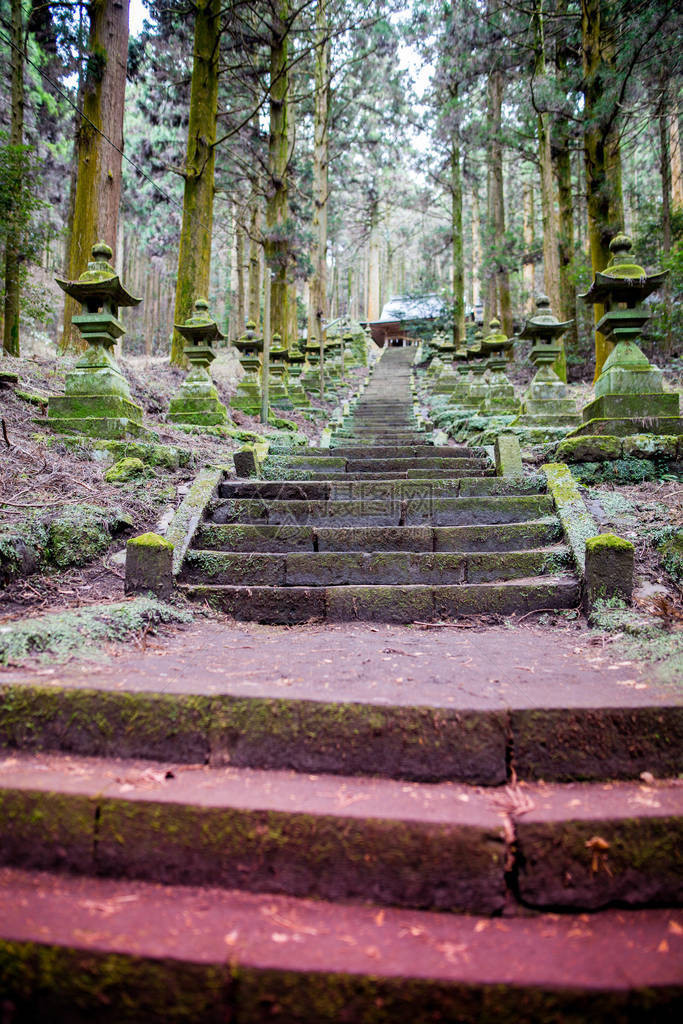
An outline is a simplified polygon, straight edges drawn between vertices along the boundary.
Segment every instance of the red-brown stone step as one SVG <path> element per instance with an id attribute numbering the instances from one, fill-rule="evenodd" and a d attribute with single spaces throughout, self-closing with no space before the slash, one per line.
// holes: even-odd
<path id="1" fill-rule="evenodd" d="M 176 887 L 0 869 L 0 980 L 5 1018 L 15 1024 L 55 1021 L 65 1024 L 141 1022 L 148 1024 L 224 1024 L 228 1020 L 262 1024 L 334 1024 L 366 1021 L 388 1024 L 513 1020 L 518 1024 L 578 1021 L 677 1024 L 683 1002 L 683 913 L 660 909 L 645 911 L 613 910 L 590 916 L 542 914 L 536 916 L 495 919 L 322 902 L 182 886 Z"/>

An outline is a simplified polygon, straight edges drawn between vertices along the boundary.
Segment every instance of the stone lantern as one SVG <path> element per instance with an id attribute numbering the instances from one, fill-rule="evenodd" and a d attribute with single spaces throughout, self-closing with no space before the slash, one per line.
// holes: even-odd
<path id="1" fill-rule="evenodd" d="M 505 375 L 506 362 L 505 353 L 513 348 L 515 339 L 507 337 L 501 329 L 501 322 L 495 318 L 490 321 L 488 335 L 481 339 L 480 345 L 483 354 L 489 356 L 488 363 L 490 374 L 487 393 L 485 397 L 485 407 L 487 411 L 506 412 L 511 412 L 515 413 L 519 411 L 519 401 L 515 398 L 514 388 Z"/>
<path id="2" fill-rule="evenodd" d="M 552 368 L 562 350 L 558 340 L 574 321 L 560 322 L 551 309 L 548 297 L 540 294 L 536 301 L 536 312 L 527 321 L 519 337 L 533 341 L 530 358 L 537 370 L 523 399 L 523 415 L 516 421 L 518 425 L 537 429 L 539 433 L 537 439 L 543 438 L 549 440 L 555 435 L 563 435 L 580 421 L 574 400 L 568 396 L 568 388 Z"/>
<path id="3" fill-rule="evenodd" d="M 190 364 L 190 370 L 177 395 L 170 402 L 168 420 L 174 422 L 201 425 L 219 425 L 229 420 L 227 410 L 220 400 L 208 369 L 215 356 L 211 343 L 225 338 L 210 314 L 207 299 L 199 298 L 194 303 L 193 312 L 184 324 L 176 324 L 175 328 L 185 341 L 184 353 Z"/>
<path id="4" fill-rule="evenodd" d="M 611 257 L 605 270 L 597 273 L 589 291 L 580 297 L 588 304 L 601 304 L 607 309 L 597 325 L 597 331 L 615 344 L 595 384 L 595 399 L 583 409 L 583 425 L 574 433 L 624 435 L 640 433 L 683 434 L 683 421 L 679 416 L 679 394 L 663 392 L 662 371 L 650 363 L 635 342 L 651 314 L 642 304 L 647 297 L 661 287 L 669 271 L 648 275 L 631 254 L 632 243 L 628 236 L 621 234 L 614 237 L 610 244 Z"/>
<path id="5" fill-rule="evenodd" d="M 244 334 L 232 343 L 240 354 L 240 363 L 244 371 L 244 376 L 238 385 L 236 392 L 231 401 L 231 406 L 251 415 L 259 415 L 261 410 L 260 362 L 259 355 L 263 348 L 263 339 L 258 337 L 255 323 L 251 320 L 247 322 Z"/>
<path id="6" fill-rule="evenodd" d="M 475 333 L 473 343 L 467 347 L 468 355 L 468 360 L 471 364 L 472 382 L 470 386 L 470 397 L 479 406 L 483 403 L 489 386 L 483 378 L 488 368 L 488 360 L 482 348 L 482 343 L 484 336 L 483 330 L 479 329 Z"/>
<path id="7" fill-rule="evenodd" d="M 288 391 L 290 399 L 294 407 L 308 407 L 310 403 L 302 386 L 301 380 L 305 362 L 305 339 L 301 338 L 289 351 L 288 356 L 288 368 L 289 374 L 288 385 Z"/>
<path id="8" fill-rule="evenodd" d="M 288 365 L 288 352 L 282 341 L 281 335 L 277 332 L 273 334 L 269 355 L 269 386 L 268 391 L 269 403 L 274 409 L 289 410 L 293 409 L 293 404 L 288 393 L 287 385 Z"/>
<path id="9" fill-rule="evenodd" d="M 319 371 L 320 357 L 320 349 L 318 341 L 314 336 L 309 336 L 305 345 L 305 353 L 306 359 L 301 380 L 303 388 L 307 392 L 315 392 L 319 390 L 320 370 Z"/>
<path id="10" fill-rule="evenodd" d="M 127 293 L 111 264 L 112 249 L 102 241 L 92 246 L 91 259 L 78 281 L 56 280 L 61 290 L 81 304 L 82 312 L 72 319 L 88 347 L 67 375 L 64 396 L 48 399 L 48 423 L 54 429 L 67 432 L 76 431 L 95 437 L 117 439 L 145 434 L 146 430 L 142 425 L 142 408 L 132 401 L 129 385 L 122 374 L 113 352 L 115 342 L 127 332 L 118 318 L 118 307 L 139 305 L 142 300 Z"/>

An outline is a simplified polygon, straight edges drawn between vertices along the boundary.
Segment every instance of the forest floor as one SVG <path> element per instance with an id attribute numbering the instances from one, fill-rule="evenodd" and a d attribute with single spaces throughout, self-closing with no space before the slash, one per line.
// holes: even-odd
<path id="1" fill-rule="evenodd" d="M 41 422 L 47 407 L 16 396 L 12 387 L 0 390 L 1 435 L 0 440 L 0 525 L 16 526 L 25 522 L 46 521 L 66 506 L 96 506 L 120 521 L 108 550 L 86 564 L 62 567 L 15 579 L 1 591 L 0 621 L 123 597 L 123 557 L 128 536 L 164 528 L 202 465 L 232 465 L 232 454 L 244 443 L 238 438 L 216 436 L 206 433 L 189 433 L 161 418 L 185 375 L 183 370 L 170 366 L 167 359 L 139 357 L 119 358 L 134 399 L 143 407 L 145 423 L 158 435 L 158 443 L 185 451 L 190 458 L 174 469 L 166 466 L 147 470 L 145 478 L 114 484 L 103 479 L 110 462 L 93 459 L 92 444 L 50 432 Z M 26 358 L 3 358 L 2 370 L 19 374 L 20 390 L 41 399 L 64 393 L 64 378 L 73 360 L 59 359 L 43 349 Z M 232 350 L 221 350 L 211 369 L 221 400 L 228 406 L 242 372 Z M 335 403 L 312 400 L 313 418 L 291 409 L 280 414 L 311 442 L 319 437 Z M 258 419 L 231 408 L 232 425 L 244 431 L 286 437 L 288 432 L 265 428 Z"/>

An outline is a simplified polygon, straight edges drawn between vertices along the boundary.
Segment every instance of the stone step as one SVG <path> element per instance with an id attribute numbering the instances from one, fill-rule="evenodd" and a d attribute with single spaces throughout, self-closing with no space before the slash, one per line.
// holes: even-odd
<path id="1" fill-rule="evenodd" d="M 425 457 L 454 458 L 483 458 L 487 457 L 486 449 L 479 447 L 469 447 L 464 445 L 452 446 L 442 446 L 429 445 L 425 443 L 420 445 L 394 446 L 373 446 L 363 452 L 363 458 L 402 458 Z M 336 446 L 332 449 L 306 449 L 306 453 L 310 452 L 314 454 L 330 454 L 350 458 L 358 457 L 358 446 Z"/>
<path id="2" fill-rule="evenodd" d="M 494 468 L 475 470 L 470 468 L 463 471 L 458 469 L 434 470 L 425 469 L 413 470 L 349 473 L 336 470 L 326 472 L 308 471 L 305 479 L 316 480 L 336 480 L 348 478 L 352 480 L 372 480 L 427 479 L 440 480 L 447 479 L 456 480 L 460 478 L 463 473 L 466 478 L 472 477 L 495 476 Z"/>
<path id="3" fill-rule="evenodd" d="M 504 525 L 445 527 L 408 526 L 404 527 L 321 527 L 281 525 L 201 524 L 195 539 L 195 547 L 205 550 L 244 552 L 256 551 L 273 552 L 294 550 L 327 552 L 420 551 L 429 552 L 470 551 L 513 551 L 553 544 L 562 538 L 562 529 L 556 516 L 538 520 Z"/>
<path id="4" fill-rule="evenodd" d="M 498 477 L 426 478 L 385 479 L 382 475 L 378 481 L 364 475 L 344 475 L 334 479 L 317 481 L 311 480 L 299 481 L 246 479 L 224 480 L 219 487 L 219 496 L 225 498 L 308 498 L 319 501 L 330 499 L 345 500 L 353 498 L 386 497 L 394 501 L 409 497 L 427 498 L 431 496 L 468 497 L 479 495 L 515 495 L 544 494 L 546 485 L 544 478 L 539 476 L 522 480 Z"/>
<path id="5" fill-rule="evenodd" d="M 9 767 L 17 751 L 56 751 L 73 755 L 134 758 L 347 775 L 369 774 L 420 781 L 454 781 L 497 787 L 512 779 L 554 781 L 636 779 L 645 770 L 658 779 L 680 775 L 683 713 L 680 696 L 664 686 L 629 687 L 628 667 L 611 673 L 589 663 L 567 673 L 567 650 L 548 650 L 545 657 L 506 644 L 507 631 L 469 634 L 474 642 L 451 639 L 464 634 L 410 631 L 380 625 L 371 631 L 362 625 L 339 627 L 320 640 L 300 635 L 245 634 L 244 628 L 222 622 L 204 624 L 185 642 L 186 654 L 161 661 L 146 659 L 144 673 L 135 654 L 95 673 L 88 668 L 79 676 L 62 669 L 55 681 L 33 675 L 11 681 L 5 672 L 0 692 L 0 743 Z M 338 631 L 351 631 L 352 654 L 338 643 Z M 311 646 L 328 655 L 310 666 Z M 356 658 L 371 668 L 359 672 Z"/>
<path id="6" fill-rule="evenodd" d="M 440 913 L 228 891 L 7 869 L 0 871 L 0 948 L 3 954 L 3 996 L 14 1024 L 48 1021 L 147 1022 L 151 1024 L 215 1024 L 229 1020 L 261 1024 L 336 1024 L 340 1021 L 426 1024 L 437 1021 L 513 1020 L 519 1024 L 535 1024 L 542 1020 L 673 1024 L 679 1019 L 683 992 L 679 963 L 683 954 L 683 912 L 668 909 L 608 910 L 594 916 L 546 914 L 501 918 Z"/>
<path id="7" fill-rule="evenodd" d="M 498 914 L 506 904 L 506 869 L 513 857 L 515 887 L 524 903 L 539 908 L 601 909 L 617 901 L 632 905 L 681 905 L 683 894 L 683 781 L 670 780 L 648 785 L 625 782 L 513 786 L 502 793 L 454 783 L 435 784 L 278 771 L 39 754 L 23 754 L 0 764 L 0 801 L 6 826 L 0 839 L 0 863 L 34 869 L 59 867 L 71 872 L 144 879 L 165 884 L 199 884 L 341 901 L 370 900 L 378 904 L 484 914 Z"/>
<path id="8" fill-rule="evenodd" d="M 313 587 L 359 585 L 430 584 L 476 584 L 555 574 L 571 567 L 570 551 L 560 544 L 549 548 L 523 551 L 463 553 L 402 551 L 367 552 L 306 552 L 298 551 L 286 553 L 223 552 L 202 549 L 188 551 L 180 578 L 183 583 L 283 587 Z"/>
<path id="9" fill-rule="evenodd" d="M 406 471 L 417 472 L 423 470 L 445 474 L 467 476 L 470 471 L 475 472 L 493 468 L 489 460 L 465 458 L 418 458 L 358 459 L 317 456 L 275 456 L 275 463 L 279 474 L 291 471 L 294 479 L 294 472 L 301 470 L 350 473 Z M 269 465 L 265 465 L 264 471 L 268 472 Z"/>
<path id="10" fill-rule="evenodd" d="M 535 610 L 577 608 L 580 602 L 581 590 L 578 579 L 568 574 L 518 579 L 503 583 L 444 585 L 413 585 L 279 586 L 241 586 L 201 584 L 179 584 L 179 590 L 190 600 L 202 601 L 240 621 L 255 621 L 271 624 L 293 624 L 316 620 L 339 622 L 359 620 L 402 623 L 438 621 L 463 615 L 528 613 Z"/>
<path id="11" fill-rule="evenodd" d="M 316 525 L 331 525 L 330 519 L 338 525 L 398 526 L 405 525 L 461 526 L 523 522 L 552 514 L 554 510 L 552 498 L 548 495 L 489 495 L 456 498 L 444 497 L 395 499 L 390 497 L 381 497 L 351 500 L 293 500 L 226 499 L 212 512 L 212 521 L 219 523 L 235 522 Z"/>
<path id="12" fill-rule="evenodd" d="M 143 879 L 166 884 L 206 885 L 340 901 L 369 900 L 385 905 L 491 914 L 501 911 L 506 900 L 504 827 L 507 818 L 490 793 L 453 783 L 434 784 L 277 771 L 103 759 L 46 754 L 17 756 L 9 766 L 0 766 L 0 797 L 5 825 L 0 842 L 0 863 L 34 869 L 59 867 L 70 872 Z"/>

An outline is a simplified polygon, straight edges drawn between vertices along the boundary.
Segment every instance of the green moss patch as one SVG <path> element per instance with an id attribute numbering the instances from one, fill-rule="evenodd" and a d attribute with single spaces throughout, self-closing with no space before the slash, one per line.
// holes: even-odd
<path id="1" fill-rule="evenodd" d="M 36 655 L 40 660 L 63 661 L 75 653 L 90 657 L 100 655 L 102 643 L 125 640 L 139 633 L 146 627 L 160 623 L 184 623 L 192 620 L 192 614 L 150 598 L 138 598 L 131 601 L 91 606 L 63 612 L 30 618 L 0 625 L 0 664 L 16 664 Z"/>
<path id="2" fill-rule="evenodd" d="M 145 471 L 145 466 L 140 458 L 132 457 L 126 457 L 117 462 L 106 471 L 104 478 L 106 482 L 115 484 L 124 483 L 130 480 L 144 475 Z"/>

